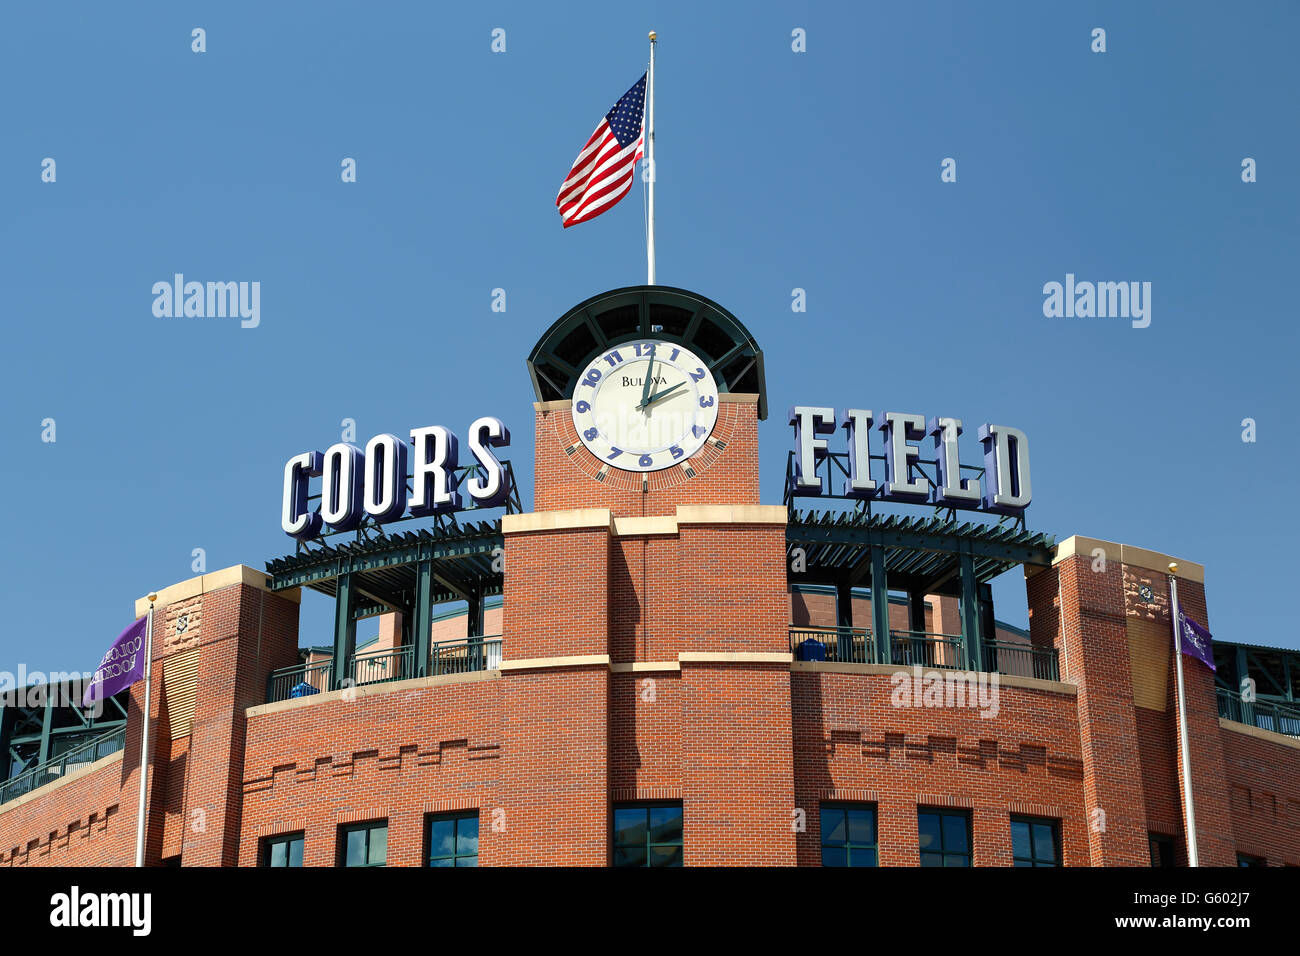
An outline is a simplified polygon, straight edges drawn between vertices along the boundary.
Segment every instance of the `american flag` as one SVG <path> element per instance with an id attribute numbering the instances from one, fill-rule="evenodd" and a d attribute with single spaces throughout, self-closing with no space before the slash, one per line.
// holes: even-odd
<path id="1" fill-rule="evenodd" d="M 636 163 L 642 158 L 644 139 L 644 104 L 647 78 L 644 74 L 604 117 L 579 154 L 559 192 L 556 202 L 565 228 L 598 216 L 618 202 L 630 190 Z"/>

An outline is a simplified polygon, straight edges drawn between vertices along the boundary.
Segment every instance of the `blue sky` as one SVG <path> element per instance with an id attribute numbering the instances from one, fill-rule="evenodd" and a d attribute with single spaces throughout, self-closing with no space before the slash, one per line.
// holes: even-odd
<path id="1" fill-rule="evenodd" d="M 7 5 L 0 12 L 0 76 L 6 89 L 0 156 L 0 256 L 6 307 L 0 419 L 6 454 L 0 489 L 10 506 L 0 570 L 6 614 L 0 669 L 92 669 L 143 593 L 192 576 L 192 549 L 205 548 L 208 569 L 262 562 L 293 550 L 278 525 L 281 471 L 288 456 L 338 440 L 340 420 L 354 417 L 359 438 L 496 414 L 511 424 L 526 506 L 531 502 L 531 392 L 523 358 L 549 322 L 592 293 L 645 281 L 641 189 L 597 220 L 563 231 L 552 203 L 559 184 L 598 119 L 645 69 L 647 30 L 657 29 L 658 280 L 711 296 L 743 320 L 765 348 L 771 416 L 761 429 L 764 500 L 777 504 L 790 435 L 782 411 L 794 402 L 953 415 L 968 423 L 967 459 L 978 457 L 972 426 L 994 420 L 1028 432 L 1033 466 L 1032 529 L 1124 541 L 1206 564 L 1211 629 L 1219 639 L 1300 646 L 1287 596 L 1293 589 L 1295 442 L 1284 432 L 1296 409 L 1297 126 L 1294 4 L 810 4 L 765 2 L 705 9 L 700 4 L 546 5 L 128 4 Z M 179 271 L 194 280 L 261 282 L 261 326 L 242 330 L 235 319 L 156 319 L 151 286 Z M 1152 282 L 1152 323 L 1043 317 L 1043 284 L 1078 279 Z M 998 616 L 1024 623 L 1023 584 L 1000 580 Z M 328 609 L 313 601 L 302 643 L 325 641 Z M 341 158 L 357 159 L 358 182 L 340 182 Z M 940 183 L 942 158 L 957 159 L 957 183 Z M 1241 182 L 1242 158 L 1258 161 L 1258 183 Z M 1092 28 L 1107 30 L 1107 53 L 1090 52 Z M 192 28 L 206 29 L 207 53 L 191 52 Z M 790 311 L 793 288 L 806 289 L 807 313 Z M 506 289 L 507 312 L 490 311 L 492 289 Z M 41 183 L 43 158 L 56 159 L 57 182 Z M 506 53 L 490 52 L 492 29 L 506 30 Z M 792 29 L 806 29 L 807 52 L 791 52 Z M 57 442 L 41 442 L 42 419 L 56 419 Z M 1258 441 L 1241 441 L 1244 417 L 1257 420 Z"/>

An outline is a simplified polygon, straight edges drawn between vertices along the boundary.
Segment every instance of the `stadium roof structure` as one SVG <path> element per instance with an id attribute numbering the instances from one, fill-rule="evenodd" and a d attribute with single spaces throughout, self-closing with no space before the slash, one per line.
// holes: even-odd
<path id="1" fill-rule="evenodd" d="M 1012 525 L 965 522 L 945 517 L 917 517 L 863 513 L 859 511 L 801 511 L 792 509 L 787 527 L 787 547 L 793 566 L 795 557 L 801 557 L 802 572 L 789 574 L 791 583 L 857 587 L 871 580 L 873 572 L 886 575 L 889 589 L 921 594 L 959 595 L 962 566 L 968 560 L 974 583 L 982 585 L 1019 565 L 1050 566 L 1054 557 L 1054 538 Z"/>
<path id="2" fill-rule="evenodd" d="M 338 579 L 354 575 L 356 593 L 378 607 L 369 613 L 410 608 L 419 584 L 419 566 L 430 565 L 430 598 L 434 604 L 465 598 L 468 594 L 493 595 L 502 593 L 502 572 L 494 569 L 494 551 L 504 546 L 499 519 L 378 535 L 335 544 L 323 540 L 320 546 L 266 562 L 273 591 L 303 586 L 333 597 L 338 595 Z"/>

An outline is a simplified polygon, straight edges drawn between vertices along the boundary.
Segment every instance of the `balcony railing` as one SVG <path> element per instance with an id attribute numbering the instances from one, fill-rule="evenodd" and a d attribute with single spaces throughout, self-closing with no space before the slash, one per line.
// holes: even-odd
<path id="1" fill-rule="evenodd" d="M 899 665 L 963 670 L 967 669 L 965 649 L 961 635 L 899 630 L 890 630 L 891 640 L 892 664 Z"/>
<path id="2" fill-rule="evenodd" d="M 413 644 L 388 649 L 354 654 L 350 662 L 349 672 L 355 686 L 407 679 L 415 676 L 415 657 Z"/>
<path id="3" fill-rule="evenodd" d="M 1051 681 L 1059 681 L 1058 653 L 1055 648 L 1041 647 L 1029 644 L 993 641 L 984 641 L 984 664 L 987 671 L 1008 675 L 1028 677 Z"/>
<path id="4" fill-rule="evenodd" d="M 840 627 L 797 627 L 792 625 L 789 630 L 789 648 L 797 661 L 823 661 L 841 663 L 875 663 L 875 653 L 869 630 L 862 628 Z"/>
<path id="5" fill-rule="evenodd" d="M 45 763 L 24 772 L 0 784 L 0 804 L 14 799 L 50 782 L 60 779 L 77 770 L 123 749 L 125 742 L 126 727 L 122 726 L 78 746 Z"/>
<path id="6" fill-rule="evenodd" d="M 425 673 L 429 675 L 458 674 L 482 670 L 499 669 L 502 657 L 502 638 L 498 636 L 454 640 L 433 644 Z M 348 674 L 353 686 L 357 686 L 406 679 L 418 676 L 414 645 L 405 645 L 400 647 L 356 654 L 349 660 Z M 267 693 L 269 703 L 318 694 L 332 689 L 332 660 L 278 669 L 269 675 Z"/>
<path id="7" fill-rule="evenodd" d="M 271 673 L 268 682 L 267 702 L 275 702 L 317 694 L 330 689 L 332 663 L 329 659 L 316 663 L 279 669 Z"/>
<path id="8" fill-rule="evenodd" d="M 1238 693 L 1218 687 L 1217 692 L 1219 716 L 1224 719 L 1253 726 L 1283 734 L 1300 737 L 1300 707 L 1268 701 L 1257 700 L 1250 702 L 1243 701 Z"/>
<path id="9" fill-rule="evenodd" d="M 484 670 L 499 669 L 502 655 L 502 639 L 498 636 L 434 643 L 432 647 L 429 673 L 433 675 L 465 673 Z"/>
<path id="10" fill-rule="evenodd" d="M 796 660 L 847 663 L 880 663 L 869 628 L 801 626 L 790 625 L 789 630 L 789 648 Z M 893 665 L 965 670 L 970 666 L 962 635 L 900 630 L 891 630 L 891 654 L 889 663 Z M 983 667 L 986 672 L 1059 681 L 1058 655 L 1056 649 L 1009 642 L 985 641 Z"/>

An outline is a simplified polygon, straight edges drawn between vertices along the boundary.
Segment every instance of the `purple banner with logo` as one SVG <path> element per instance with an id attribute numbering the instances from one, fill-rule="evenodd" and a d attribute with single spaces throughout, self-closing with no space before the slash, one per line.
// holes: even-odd
<path id="1" fill-rule="evenodd" d="M 1212 646 L 1212 636 L 1208 630 L 1180 611 L 1179 616 L 1179 641 L 1181 653 L 1195 657 L 1212 670 L 1216 670 Z"/>
<path id="2" fill-rule="evenodd" d="M 142 617 L 127 627 L 121 634 L 103 657 L 83 698 L 83 706 L 90 707 L 97 701 L 106 699 L 143 678 L 145 670 L 145 631 L 148 617 Z"/>

